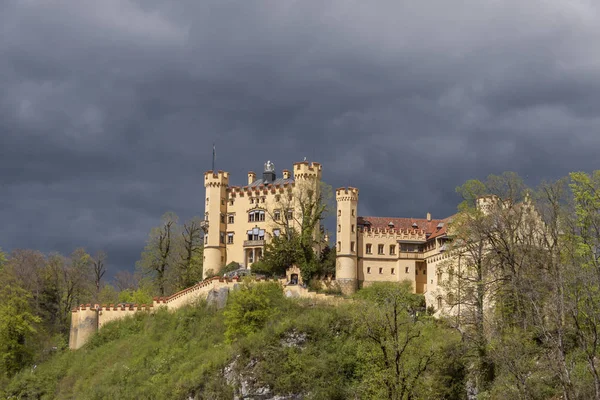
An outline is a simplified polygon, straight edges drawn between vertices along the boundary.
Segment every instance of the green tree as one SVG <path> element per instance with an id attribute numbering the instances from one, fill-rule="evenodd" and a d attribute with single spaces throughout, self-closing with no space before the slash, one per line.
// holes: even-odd
<path id="1" fill-rule="evenodd" d="M 253 264 L 252 268 L 253 272 L 262 273 L 271 276 L 284 276 L 288 267 L 298 263 L 302 260 L 300 238 L 295 231 L 291 230 L 287 236 L 275 236 L 265 247 L 264 256 L 262 260 Z"/>
<path id="2" fill-rule="evenodd" d="M 307 283 L 319 269 L 319 252 L 323 244 L 321 221 L 326 217 L 332 208 L 333 191 L 330 185 L 314 180 L 298 182 L 294 188 L 289 188 L 287 192 L 277 197 L 271 209 L 267 211 L 277 227 L 283 231 L 278 248 L 289 249 L 290 246 L 296 247 L 298 251 L 288 251 L 288 255 L 284 261 L 288 261 L 293 258 L 300 268 L 303 280 Z M 280 273 L 281 264 L 275 262 L 276 270 L 272 273 Z M 276 212 L 281 216 L 276 219 Z M 268 257 L 266 249 L 264 257 Z M 280 242 L 287 240 L 287 244 Z"/>
<path id="3" fill-rule="evenodd" d="M 0 248 L 0 271 L 1 273 L 4 268 L 5 263 L 6 265 L 7 259 L 6 255 L 2 250 L 2 248 Z"/>
<path id="4" fill-rule="evenodd" d="M 574 228 L 570 237 L 573 242 L 573 252 L 571 256 L 579 266 L 576 276 L 576 280 L 572 286 L 573 301 L 575 305 L 571 312 L 576 334 L 587 361 L 589 371 L 593 379 L 594 385 L 595 398 L 600 400 L 600 366 L 598 362 L 598 358 L 600 351 L 600 169 L 590 174 L 579 172 L 570 174 L 571 182 L 570 186 L 573 193 L 575 212 L 575 219 Z"/>
<path id="5" fill-rule="evenodd" d="M 98 295 L 98 304 L 115 304 L 119 302 L 119 293 L 111 284 L 106 284 L 102 286 Z"/>
<path id="6" fill-rule="evenodd" d="M 281 310 L 279 307 L 285 300 L 282 289 L 279 284 L 272 282 L 265 282 L 258 283 L 249 281 L 245 281 L 239 289 L 230 293 L 227 306 L 224 312 L 224 320 L 226 327 L 226 338 L 230 342 L 241 336 L 246 336 L 261 329 L 270 318 Z"/>
<path id="7" fill-rule="evenodd" d="M 34 315 L 31 311 L 29 302 L 31 295 L 25 290 L 14 284 L 0 286 L 0 367 L 5 375 L 12 376 L 31 361 L 33 357 L 33 345 L 30 341 L 36 332 L 36 326 L 41 322 L 41 318 Z"/>
<path id="8" fill-rule="evenodd" d="M 437 346 L 433 332 L 434 326 L 428 317 L 421 317 L 420 313 L 424 315 L 424 299 L 422 295 L 413 294 L 411 282 L 407 281 L 400 283 L 376 283 L 358 292 L 355 297 L 364 301 L 358 304 L 354 324 L 360 347 L 359 355 L 367 363 L 369 371 L 365 373 L 365 378 L 360 388 L 363 395 L 368 398 L 384 398 L 395 400 L 414 398 L 419 389 L 421 379 L 426 370 L 433 364 Z"/>
<path id="9" fill-rule="evenodd" d="M 141 288 L 137 288 L 139 289 L 133 290 L 129 289 L 121 292 L 118 295 L 118 299 L 119 303 L 131 303 L 140 305 L 144 304 L 148 305 L 153 304 L 153 298 L 147 289 Z"/>

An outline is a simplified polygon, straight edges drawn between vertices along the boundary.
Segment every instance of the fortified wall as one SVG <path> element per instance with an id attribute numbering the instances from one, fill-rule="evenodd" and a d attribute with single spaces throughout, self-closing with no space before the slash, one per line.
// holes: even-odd
<path id="1" fill-rule="evenodd" d="M 161 307 L 165 307 L 171 311 L 193 303 L 198 300 L 207 298 L 211 292 L 218 292 L 223 289 L 228 290 L 234 289 L 238 282 L 238 278 L 213 277 L 167 297 L 155 297 L 152 304 L 116 305 L 83 304 L 72 310 L 69 344 L 70 349 L 80 349 L 90 338 L 95 333 L 106 323 L 133 315 L 139 312 L 151 312 Z M 311 298 L 316 300 L 339 301 L 338 297 L 308 291 L 307 289 L 297 285 L 284 286 L 284 292 L 287 297 Z M 285 284 L 286 280 L 267 280 L 261 280 Z"/>

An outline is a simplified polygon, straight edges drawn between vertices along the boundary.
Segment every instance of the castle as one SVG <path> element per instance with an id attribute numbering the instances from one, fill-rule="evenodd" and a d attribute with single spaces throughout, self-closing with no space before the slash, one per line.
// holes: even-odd
<path id="1" fill-rule="evenodd" d="M 300 162 L 293 164 L 293 172 L 284 168 L 281 178 L 277 176 L 274 165 L 270 161 L 265 164 L 262 178 L 258 178 L 254 172 L 248 172 L 247 186 L 229 186 L 229 172 L 219 171 L 207 171 L 204 176 L 204 182 L 206 193 L 204 223 L 204 278 L 209 272 L 218 273 L 227 263 L 236 262 L 245 268 L 250 268 L 252 264 L 263 257 L 265 245 L 275 236 L 281 235 L 292 229 L 299 230 L 302 220 L 302 214 L 298 200 L 309 191 L 319 194 L 322 166 L 318 163 Z"/>
<path id="2" fill-rule="evenodd" d="M 442 289 L 442 279 L 453 280 L 447 266 L 457 261 L 460 272 L 461 250 L 450 250 L 452 216 L 435 220 L 428 212 L 425 218 L 372 217 L 358 215 L 359 189 L 350 187 L 335 190 L 336 208 L 336 271 L 335 282 L 344 294 L 351 294 L 360 288 L 378 282 L 390 282 L 411 281 L 414 292 L 424 295 L 427 306 L 433 307 L 438 314 L 455 313 L 453 293 Z M 257 179 L 255 172 L 249 172 L 246 186 L 229 186 L 229 173 L 209 171 L 204 174 L 206 194 L 205 218 L 202 226 L 204 230 L 204 275 L 218 274 L 227 263 L 236 262 L 248 269 L 263 257 L 266 244 L 276 236 L 285 234 L 302 226 L 302 208 L 319 196 L 322 168 L 319 163 L 300 162 L 293 164 L 293 172 L 283 169 L 282 178 L 278 177 L 274 166 L 270 161 L 265 164 L 262 178 Z M 73 349 L 79 348 L 105 323 L 139 312 L 150 311 L 159 306 L 173 310 L 202 298 L 208 299 L 218 291 L 229 291 L 237 285 L 238 280 L 215 276 L 168 297 L 156 298 L 150 305 L 82 305 L 73 310 L 69 346 Z M 486 215 L 499 208 L 517 214 L 520 221 L 534 229 L 519 229 L 512 233 L 520 237 L 534 238 L 546 229 L 542 219 L 527 194 L 522 202 L 514 204 L 494 196 L 478 197 L 476 207 Z M 309 291 L 302 286 L 290 284 L 288 277 L 277 281 L 282 285 L 287 296 L 302 297 L 338 302 L 339 298 Z M 327 242 L 320 229 L 315 229 L 314 243 Z"/>
<path id="3" fill-rule="evenodd" d="M 408 280 L 412 282 L 415 292 L 426 294 L 428 304 L 440 305 L 439 295 L 434 299 L 431 294 L 435 293 L 442 276 L 436 267 L 445 257 L 448 219 L 433 219 L 428 212 L 425 218 L 363 217 L 358 215 L 359 189 L 350 187 L 336 189 L 337 218 L 336 241 L 337 258 L 336 263 L 336 280 L 344 294 L 351 294 L 361 287 L 375 282 Z M 282 234 L 282 227 L 286 224 L 298 229 L 301 222 L 301 214 L 296 200 L 306 188 L 318 188 L 322 172 L 321 163 L 300 162 L 293 164 L 292 172 L 286 169 L 282 170 L 282 177 L 278 177 L 274 166 L 270 161 L 265 164 L 262 178 L 257 179 L 255 172 L 249 172 L 246 186 L 229 186 L 229 173 L 209 171 L 205 173 L 206 203 L 205 221 L 204 270 L 216 272 L 228 263 L 234 261 L 246 268 L 251 268 L 252 263 L 261 259 L 266 243 L 275 236 Z"/>
<path id="4" fill-rule="evenodd" d="M 300 162 L 293 164 L 292 171 L 284 169 L 281 178 L 277 176 L 275 167 L 270 161 L 265 164 L 262 178 L 258 178 L 254 172 L 248 172 L 247 186 L 233 186 L 229 185 L 229 172 L 208 170 L 203 177 L 206 192 L 204 222 L 204 277 L 211 273 L 218 273 L 227 263 L 236 262 L 248 269 L 263 257 L 265 245 L 276 236 L 285 234 L 292 229 L 300 229 L 302 222 L 302 205 L 307 196 L 318 197 L 323 167 L 318 163 Z M 449 219 L 432 219 L 429 213 L 424 219 L 358 216 L 359 189 L 349 187 L 337 189 L 335 193 L 337 226 L 336 233 L 336 282 L 344 294 L 352 294 L 359 288 L 380 281 L 411 281 L 415 292 L 425 294 L 426 302 L 439 310 L 443 308 L 441 290 L 437 287 L 443 277 L 439 262 L 447 258 L 447 226 Z M 205 299 L 217 290 L 229 290 L 235 287 L 237 279 L 214 278 L 208 279 L 168 297 L 154 299 L 152 305 L 82 305 L 72 310 L 69 346 L 73 349 L 80 348 L 105 323 L 139 312 L 147 312 L 161 306 L 173 310 L 201 298 Z M 338 298 L 310 292 L 303 287 L 291 285 L 285 287 L 286 295 L 332 301 Z M 328 240 L 321 237 L 321 229 L 315 229 L 315 244 Z M 280 283 L 284 286 L 289 279 L 281 279 Z"/>

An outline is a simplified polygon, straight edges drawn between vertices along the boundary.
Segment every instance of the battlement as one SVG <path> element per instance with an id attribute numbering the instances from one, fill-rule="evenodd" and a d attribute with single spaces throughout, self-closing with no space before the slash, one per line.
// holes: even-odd
<path id="1" fill-rule="evenodd" d="M 262 184 L 254 186 L 232 186 L 228 187 L 227 191 L 234 197 L 238 196 L 243 197 L 245 193 L 252 194 L 259 194 L 266 195 L 270 193 L 272 194 L 279 193 L 284 193 L 286 189 L 290 189 L 295 186 L 295 182 L 285 182 L 283 183 L 267 184 L 269 185 Z"/>
<path id="2" fill-rule="evenodd" d="M 359 230 L 365 237 L 370 238 L 387 238 L 397 240 L 402 240 L 420 242 L 424 242 L 427 238 L 425 230 L 418 230 L 406 229 L 406 230 L 391 228 L 373 228 L 371 229 L 363 228 Z"/>
<path id="3" fill-rule="evenodd" d="M 212 186 L 228 186 L 229 182 L 229 173 L 221 170 L 215 172 L 211 170 L 204 173 L 205 178 L 205 187 Z"/>
<path id="4" fill-rule="evenodd" d="M 358 201 L 359 191 L 357 188 L 352 187 L 348 187 L 348 188 L 343 187 L 341 188 L 336 189 L 336 200 L 339 201 Z"/>
<path id="5" fill-rule="evenodd" d="M 305 161 L 299 162 L 293 164 L 294 179 L 297 179 L 320 178 L 322 170 L 321 164 L 317 162 L 310 162 Z"/>

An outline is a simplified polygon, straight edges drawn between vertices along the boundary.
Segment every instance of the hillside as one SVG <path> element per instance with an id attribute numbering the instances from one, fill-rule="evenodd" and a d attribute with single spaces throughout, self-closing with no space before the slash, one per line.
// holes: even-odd
<path id="1" fill-rule="evenodd" d="M 377 299 L 352 301 L 338 307 L 285 298 L 276 284 L 247 284 L 240 290 L 232 293 L 225 309 L 217 310 L 203 302 L 171 312 L 163 310 L 148 315 L 143 313 L 107 324 L 81 350 L 60 352 L 44 363 L 22 371 L 5 385 L 3 397 L 29 399 L 230 399 L 234 398 L 257 399 L 335 399 L 387 397 L 389 390 L 393 390 L 394 398 L 405 398 L 407 394 L 421 398 L 450 398 L 461 392 L 459 367 L 454 384 L 450 364 L 454 337 L 428 317 L 418 318 L 410 317 L 409 309 L 421 301 L 417 296 L 408 294 L 403 287 L 394 284 L 395 297 L 404 299 L 400 311 L 399 337 L 407 339 L 408 346 L 401 356 L 401 376 L 408 385 L 389 385 L 387 359 L 381 357 L 378 344 L 369 339 L 367 328 L 376 327 L 381 321 L 371 307 L 377 305 Z M 395 345 L 384 324 L 379 326 L 382 343 L 391 350 Z"/>

